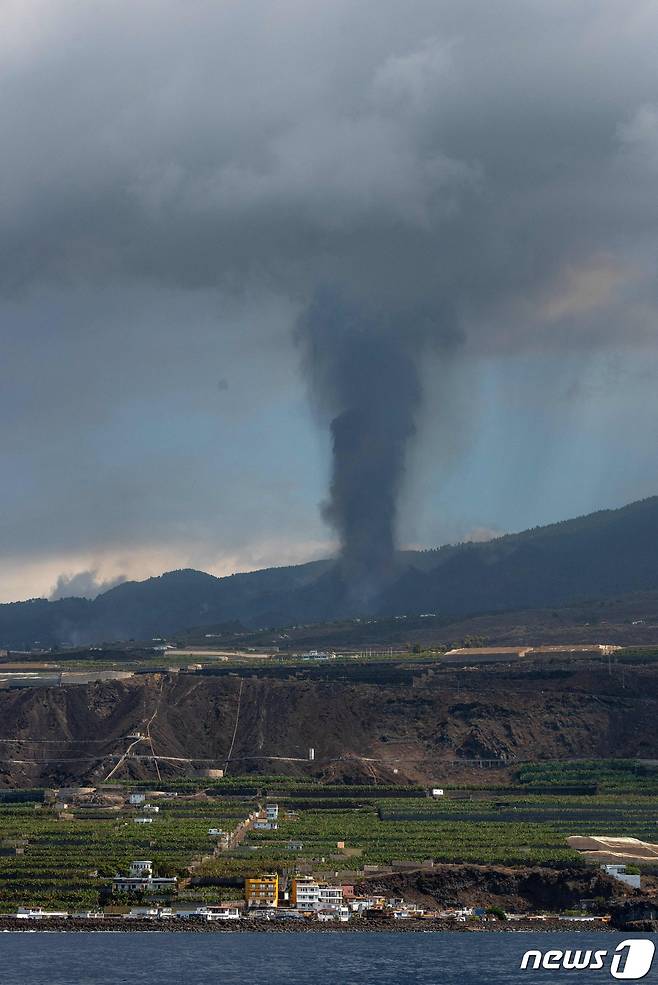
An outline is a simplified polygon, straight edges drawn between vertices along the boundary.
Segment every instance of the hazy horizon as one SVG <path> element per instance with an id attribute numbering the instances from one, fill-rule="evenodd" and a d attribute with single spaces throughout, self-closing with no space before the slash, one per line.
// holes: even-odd
<path id="1" fill-rule="evenodd" d="M 326 543 L 327 550 L 322 551 L 318 544 L 316 553 L 301 557 L 281 560 L 276 558 L 240 568 L 227 567 L 203 568 L 192 564 L 178 563 L 173 559 L 169 567 L 148 569 L 129 577 L 123 574 L 105 578 L 98 569 L 72 571 L 60 573 L 55 584 L 46 592 L 40 595 L 14 599 L 0 599 L 0 603 L 26 601 L 35 598 L 45 598 L 52 601 L 73 597 L 94 598 L 125 582 L 137 582 L 183 570 L 195 570 L 221 578 L 237 574 L 245 574 L 273 568 L 281 568 L 320 561 L 335 561 L 338 554 L 338 544 Z M 475 528 L 466 532 L 463 537 L 437 544 L 400 544 L 398 552 L 430 552 L 464 543 L 486 543 L 502 537 L 523 533 L 529 528 L 503 531 L 486 528 Z M 580 514 L 572 517 L 555 517 L 540 526 L 548 526 L 589 514 Z M 599 510 L 617 510 L 632 503 L 619 503 L 600 507 Z"/>

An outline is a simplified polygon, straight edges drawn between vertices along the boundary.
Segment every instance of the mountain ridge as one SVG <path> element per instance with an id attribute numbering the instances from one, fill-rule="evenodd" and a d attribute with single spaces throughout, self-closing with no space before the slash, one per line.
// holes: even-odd
<path id="1" fill-rule="evenodd" d="M 187 567 L 140 581 L 125 581 L 92 599 L 72 597 L 51 601 L 40 599 L 0 604 L 0 645 L 18 648 L 39 642 L 43 645 L 96 643 L 114 639 L 144 639 L 173 633 L 182 629 L 238 621 L 251 628 L 329 621 L 343 617 L 430 611 L 453 616 L 528 607 L 558 605 L 588 598 L 606 597 L 658 588 L 658 495 L 615 509 L 608 509 L 478 543 L 468 542 L 429 550 L 399 552 L 397 571 L 379 595 L 365 603 L 347 591 L 337 562 L 322 560 L 219 577 Z"/>

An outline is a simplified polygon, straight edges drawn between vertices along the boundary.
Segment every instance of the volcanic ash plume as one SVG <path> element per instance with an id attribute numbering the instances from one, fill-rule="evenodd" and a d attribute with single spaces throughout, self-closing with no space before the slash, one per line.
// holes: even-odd
<path id="1" fill-rule="evenodd" d="M 414 434 L 421 395 L 416 351 L 412 339 L 387 319 L 369 315 L 323 294 L 311 307 L 299 326 L 299 337 L 304 349 L 305 364 L 313 397 L 321 413 L 330 419 L 333 460 L 328 502 L 324 506 L 324 514 L 340 538 L 342 574 L 352 601 L 366 603 L 382 588 L 393 573 L 398 498 L 404 474 L 407 445 Z"/>

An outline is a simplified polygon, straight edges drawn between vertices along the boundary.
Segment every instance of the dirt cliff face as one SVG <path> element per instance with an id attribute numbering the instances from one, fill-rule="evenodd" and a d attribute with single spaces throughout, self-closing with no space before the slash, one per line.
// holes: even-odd
<path id="1" fill-rule="evenodd" d="M 308 676 L 243 676 L 150 675 L 86 685 L 0 691 L 0 771 L 3 785 L 27 786 L 103 779 L 130 743 L 126 736 L 149 727 L 155 755 L 172 757 L 171 763 L 159 762 L 163 775 L 178 776 L 206 766 L 224 766 L 231 749 L 229 769 L 232 773 L 286 772 L 329 779 L 432 780 L 438 764 L 457 761 L 467 767 L 475 761 L 623 757 L 658 758 L 658 738 L 655 727 L 658 698 L 658 671 L 647 668 L 627 668 L 623 682 L 602 670 L 546 671 L 508 667 L 464 670 L 407 670 L 376 683 L 357 679 L 349 673 Z M 152 776 L 152 763 L 131 756 L 116 775 Z M 131 752 L 145 756 L 151 753 L 151 746 L 142 740 Z M 315 762 L 308 763 L 308 748 L 315 748 Z"/>
<path id="2" fill-rule="evenodd" d="M 392 897 L 401 897 L 427 908 L 455 905 L 481 906 L 485 907 L 498 906 L 513 912 L 551 911 L 556 912 L 578 906 L 581 899 L 607 901 L 625 892 L 630 896 L 639 895 L 600 871 L 577 868 L 517 867 L 513 869 L 499 866 L 455 865 L 436 865 L 432 871 L 397 874 L 365 880 L 357 887 L 364 893 L 378 893 Z"/>

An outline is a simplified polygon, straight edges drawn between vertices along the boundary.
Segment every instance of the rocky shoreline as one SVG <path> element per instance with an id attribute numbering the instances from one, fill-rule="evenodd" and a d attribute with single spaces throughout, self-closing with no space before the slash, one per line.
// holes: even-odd
<path id="1" fill-rule="evenodd" d="M 164 932 L 185 933 L 245 933 L 252 932 L 286 934 L 309 933 L 442 933 L 449 932 L 478 933 L 555 932 L 559 931 L 608 933 L 617 929 L 606 923 L 575 922 L 556 919 L 543 921 L 530 920 L 500 921 L 489 923 L 462 923 L 446 920 L 355 920 L 349 923 L 324 923 L 305 921 L 250 920 L 203 923 L 180 921 L 127 920 L 119 918 L 110 918 L 94 920 L 69 918 L 65 919 L 28 920 L 0 917 L 0 932 L 131 932 L 160 933 Z"/>

